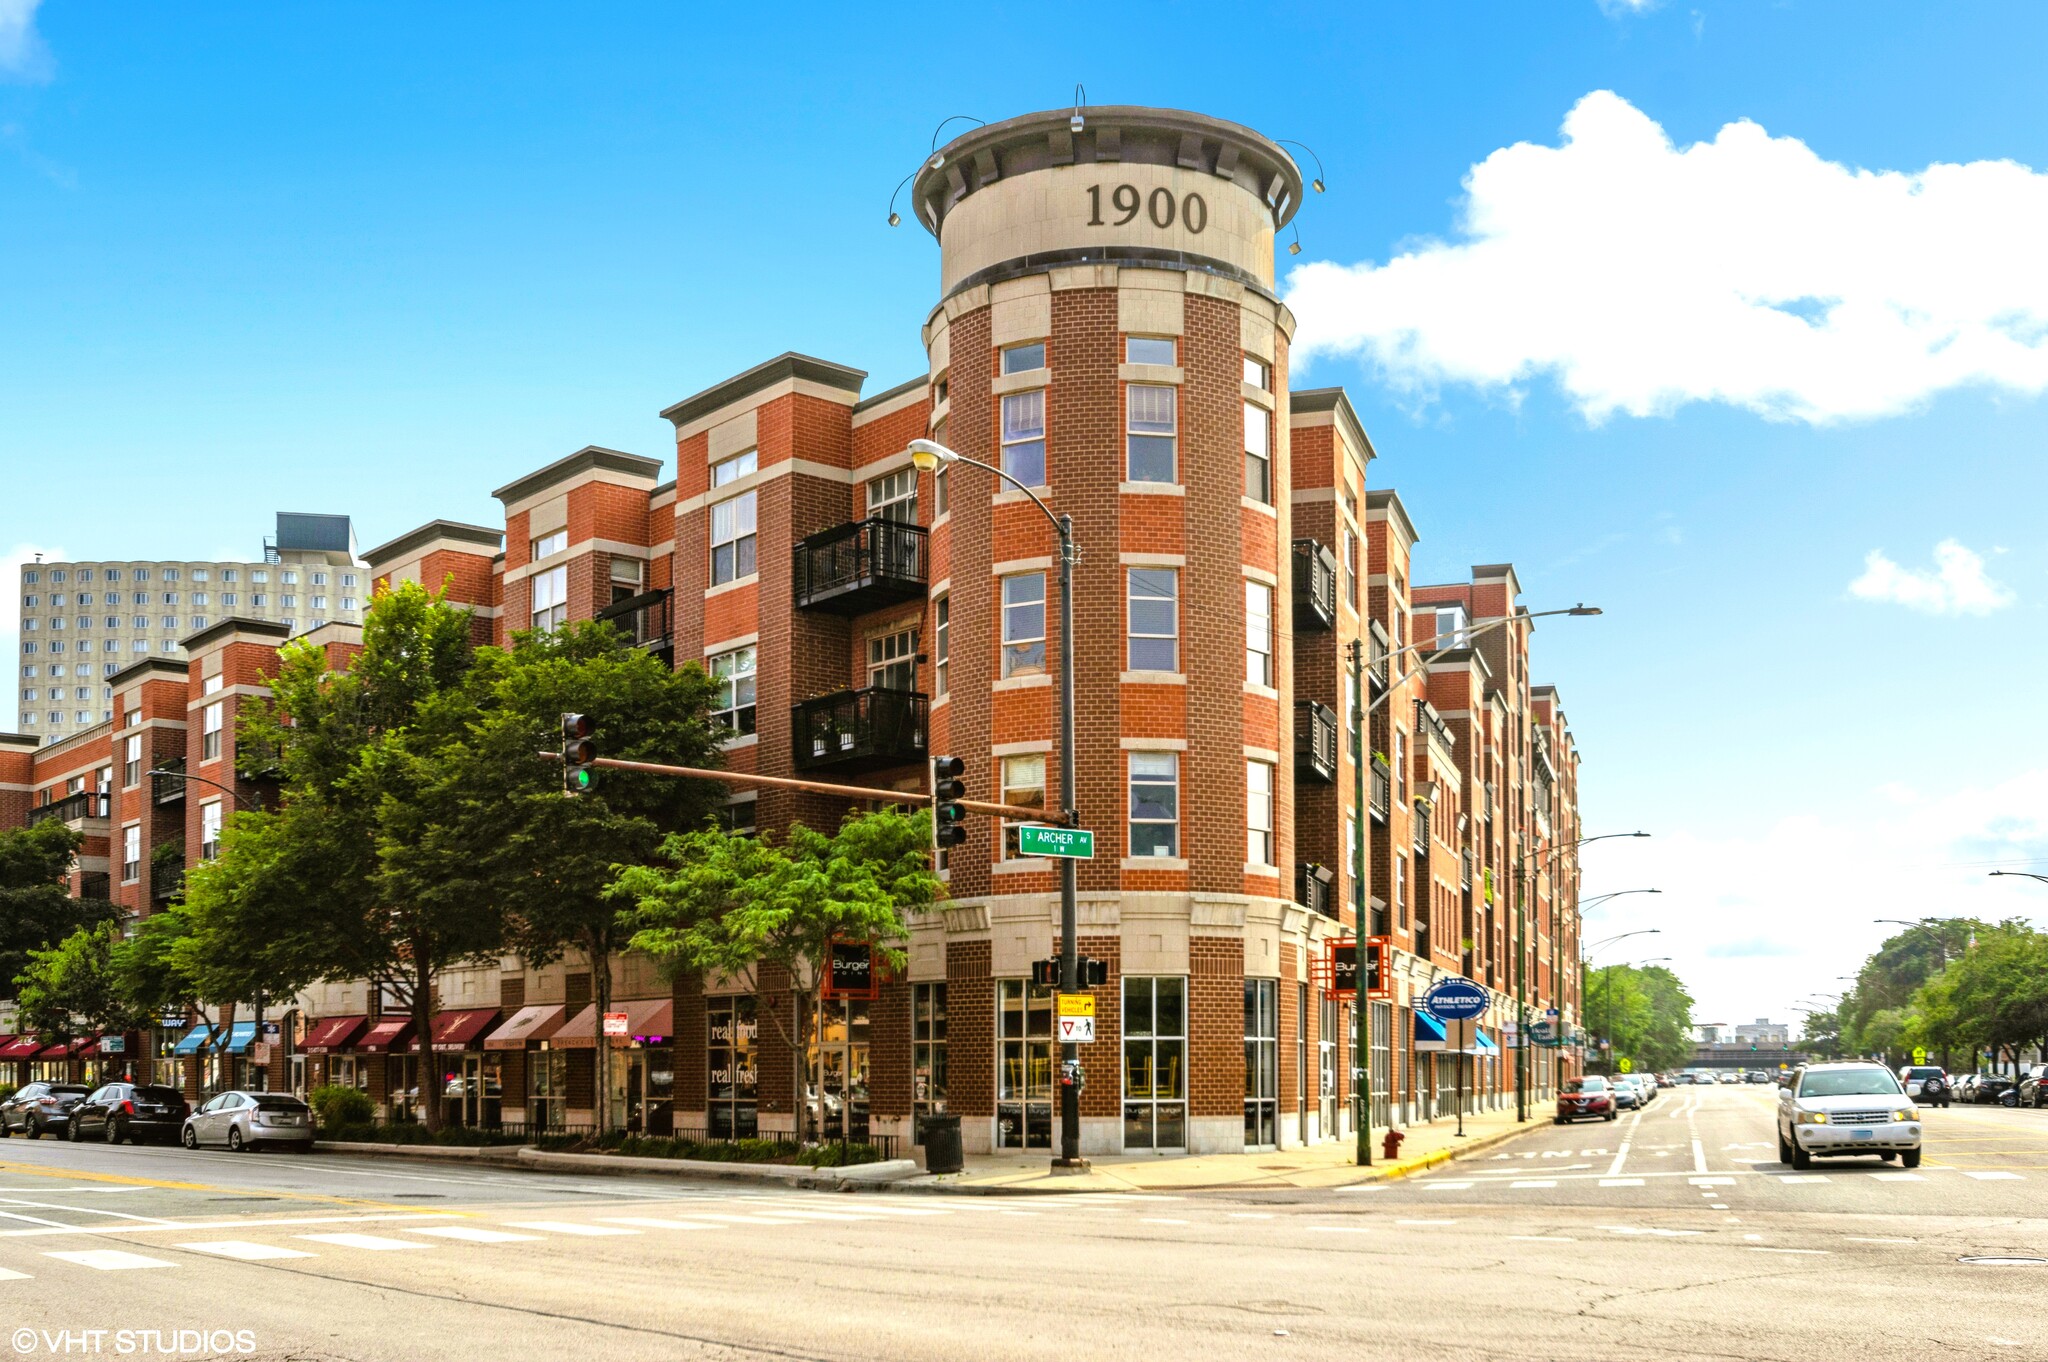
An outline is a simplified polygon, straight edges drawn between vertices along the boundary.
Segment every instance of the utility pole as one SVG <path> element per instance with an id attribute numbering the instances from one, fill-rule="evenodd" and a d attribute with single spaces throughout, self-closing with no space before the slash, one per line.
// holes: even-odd
<path id="1" fill-rule="evenodd" d="M 1060 553 L 1060 692 L 1061 804 L 1068 827 L 1078 827 L 1077 799 L 1073 600 L 1073 568 L 1077 553 L 1073 540 L 1071 515 L 1062 514 L 1057 519 Z M 1053 1166 L 1065 1170 L 1086 1170 L 1089 1165 L 1080 1150 L 1080 1069 L 1078 1044 L 1069 1041 L 1062 1046 L 1061 1113 L 1061 1151 Z M 1077 859 L 1063 856 L 1060 868 L 1061 943 L 1060 948 L 1060 992 L 1072 994 L 1080 990 L 1077 936 Z"/>
<path id="2" fill-rule="evenodd" d="M 1363 678 L 1363 641 L 1354 637 L 1350 644 L 1351 682 L 1349 726 L 1351 731 L 1354 777 L 1354 829 L 1352 890 L 1358 956 L 1354 977 L 1354 1067 L 1360 1076 L 1359 1110 L 1356 1122 L 1357 1166 L 1372 1166 L 1371 1141 L 1373 1082 L 1371 1042 L 1371 977 L 1369 945 L 1369 908 L 1364 888 L 1367 819 L 1365 717 Z"/>

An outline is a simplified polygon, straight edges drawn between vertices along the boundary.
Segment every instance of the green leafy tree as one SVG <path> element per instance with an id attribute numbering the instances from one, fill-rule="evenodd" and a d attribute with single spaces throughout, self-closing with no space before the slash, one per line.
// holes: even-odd
<path id="1" fill-rule="evenodd" d="M 1801 1040 L 1810 1052 L 1829 1059 L 1839 1058 L 1843 1052 L 1840 1018 L 1834 1009 L 1808 1011 L 1804 1014 L 1801 1031 Z"/>
<path id="2" fill-rule="evenodd" d="M 1979 932 L 1973 944 L 1947 970 L 1949 995 L 1960 1039 L 1991 1052 L 1995 1063 L 2002 1056 L 2016 1065 L 2021 1047 L 2048 1042 L 2048 937 L 2021 920 L 2010 920 Z"/>
<path id="3" fill-rule="evenodd" d="M 699 767 L 715 766 L 726 730 L 707 719 L 713 685 L 699 666 L 674 670 L 605 622 L 588 622 L 552 631 L 521 632 L 510 649 L 481 649 L 461 691 L 445 698 L 458 720 L 437 726 L 455 736 L 434 752 L 436 776 L 420 790 L 422 805 L 434 812 L 431 833 L 416 844 L 391 847 L 385 858 L 385 875 L 431 895 L 443 885 L 497 905 L 505 917 L 507 944 L 531 965 L 545 965 L 573 953 L 589 962 L 598 1017 L 611 1009 L 613 964 L 633 931 L 608 893 L 620 866 L 655 862 L 666 834 L 697 826 L 726 801 L 723 785 L 603 768 L 593 791 L 570 798 L 563 794 L 561 765 L 538 754 L 558 748 L 561 714 L 575 711 L 593 719 L 599 750 L 608 757 Z M 599 1129 L 610 1128 L 610 1085 L 600 1073 L 596 1086 Z"/>
<path id="4" fill-rule="evenodd" d="M 1966 952 L 1972 939 L 1986 925 L 1974 919 L 1927 919 L 1892 935 L 1866 959 L 1855 981 L 1837 1007 L 1847 1048 L 1861 1053 L 1885 1050 L 1884 1039 L 1896 1043 L 1901 1034 L 1888 1023 L 1875 1035 L 1866 1030 L 1878 1012 L 1908 1007 L 1916 990 Z"/>
<path id="5" fill-rule="evenodd" d="M 207 1012 L 207 999 L 187 965 L 191 951 L 182 949 L 192 936 L 192 922 L 180 903 L 139 920 L 132 935 L 114 947 L 110 962 L 119 992 L 145 1017 L 161 1019 L 191 1012 L 211 1028 L 216 1020 Z"/>
<path id="6" fill-rule="evenodd" d="M 929 864 L 930 827 L 927 815 L 889 808 L 851 815 L 829 836 L 794 823 L 785 843 L 709 829 L 672 836 L 663 844 L 661 866 L 629 866 L 619 872 L 612 893 L 631 913 L 633 946 L 655 957 L 672 973 L 719 972 L 758 992 L 769 969 L 787 981 L 791 1019 L 786 1026 L 778 1010 L 764 1008 L 785 1044 L 798 1056 L 810 1053 L 816 1017 L 820 1019 L 833 942 L 862 942 L 873 946 L 876 967 L 902 965 L 909 913 L 933 903 L 942 889 Z M 807 1108 L 813 1130 L 824 1132 L 822 1049 L 805 1064 L 793 1104 L 805 1110 L 804 1083 L 817 1095 L 817 1106 Z"/>
<path id="7" fill-rule="evenodd" d="M 1662 966 L 1642 967 L 1618 964 L 1597 969 L 1586 987 L 1587 1019 L 1595 1031 L 1612 1041 L 1611 1057 L 1629 1056 L 1637 1066 L 1657 1070 L 1680 1067 L 1689 1061 L 1694 1050 L 1690 1039 L 1692 1000 L 1677 976 Z"/>
<path id="8" fill-rule="evenodd" d="M 116 920 L 116 910 L 106 901 L 74 899 L 64 882 L 83 839 L 82 833 L 51 817 L 27 827 L 0 830 L 0 982 L 6 988 L 29 965 L 30 953 L 66 939 L 80 927 Z"/>
<path id="9" fill-rule="evenodd" d="M 29 964 L 16 979 L 19 1014 L 24 1027 L 52 1040 L 66 1040 L 101 1032 L 121 1032 L 144 1023 L 147 1013 L 137 1008 L 122 989 L 112 959 L 121 937 L 119 925 L 109 922 L 79 928 L 53 947 L 30 952 Z"/>

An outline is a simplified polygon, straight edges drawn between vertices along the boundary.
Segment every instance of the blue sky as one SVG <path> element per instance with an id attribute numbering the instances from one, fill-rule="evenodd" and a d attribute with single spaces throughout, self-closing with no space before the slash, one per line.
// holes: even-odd
<path id="1" fill-rule="evenodd" d="M 1888 916 L 2048 909 L 2048 888 L 1984 878 L 1990 864 L 2048 870 L 2048 782 L 2037 716 L 2048 564 L 2037 528 L 2048 479 L 2037 346 L 2048 312 L 2037 243 L 2048 228 L 2042 7 L 1679 3 L 1124 7 L 1058 6 L 694 13 L 679 6 L 106 6 L 0 1 L 0 552 L 237 555 L 255 550 L 276 508 L 351 512 L 367 545 L 435 516 L 491 521 L 490 487 L 590 442 L 666 456 L 662 405 L 786 348 L 865 367 L 876 390 L 921 371 L 917 327 L 935 294 L 936 250 L 922 232 L 883 225 L 889 193 L 950 113 L 992 118 L 1064 103 L 1078 80 L 1093 101 L 1196 107 L 1315 147 L 1331 187 L 1304 210 L 1292 297 L 1318 343 L 1296 384 L 1347 384 L 1382 454 L 1372 481 L 1400 489 L 1422 532 L 1419 580 L 1511 559 L 1535 609 L 1586 599 L 1609 613 L 1542 629 L 1538 673 L 1560 685 L 1583 755 L 1588 830 L 1647 827 L 1656 837 L 1588 851 L 1587 891 L 1658 885 L 1595 916 L 1588 935 L 1658 926 L 1650 954 L 1671 954 L 1713 1019 L 1774 1015 L 1853 968 Z"/>

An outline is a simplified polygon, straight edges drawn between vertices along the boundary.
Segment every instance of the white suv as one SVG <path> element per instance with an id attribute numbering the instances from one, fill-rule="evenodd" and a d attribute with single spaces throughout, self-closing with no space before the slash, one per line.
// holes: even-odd
<path id="1" fill-rule="evenodd" d="M 1830 1063 L 1803 1066 L 1780 1091 L 1777 1130 L 1779 1159 L 1799 1169 L 1811 1168 L 1813 1158 L 1874 1154 L 1887 1161 L 1897 1159 L 1905 1169 L 1919 1166 L 1922 1154 L 1921 1118 L 1894 1074 L 1880 1065 L 1865 1063 Z"/>

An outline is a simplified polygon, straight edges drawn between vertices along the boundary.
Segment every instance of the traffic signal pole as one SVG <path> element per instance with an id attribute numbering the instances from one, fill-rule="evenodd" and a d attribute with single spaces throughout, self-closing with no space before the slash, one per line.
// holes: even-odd
<path id="1" fill-rule="evenodd" d="M 899 790 L 845 785 L 708 768 L 696 768 L 610 758 L 597 758 L 588 764 L 595 767 L 697 779 L 756 788 L 783 788 L 861 800 L 889 803 L 917 802 L 916 798 Z M 1045 809 L 963 799 L 954 801 L 969 811 L 1016 820 L 1065 825 L 1065 819 L 1049 816 Z M 543 760 L 561 760 L 560 752 L 542 751 L 535 754 Z"/>
<path id="2" fill-rule="evenodd" d="M 1077 554 L 1070 515 L 1062 514 L 1057 521 L 1060 551 L 1060 681 L 1061 813 L 1069 826 L 1078 826 L 1077 803 L 1073 600 L 1073 567 Z M 1060 1156 L 1053 1161 L 1054 1169 L 1084 1172 L 1090 1165 L 1081 1155 L 1079 1098 L 1082 1078 L 1077 1043 L 1067 1042 L 1062 1047 Z M 1060 946 L 1060 992 L 1077 993 L 1080 988 L 1077 934 L 1077 860 L 1071 856 L 1060 858 L 1061 941 Z"/>

